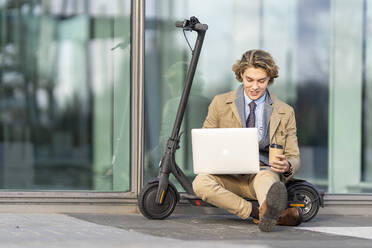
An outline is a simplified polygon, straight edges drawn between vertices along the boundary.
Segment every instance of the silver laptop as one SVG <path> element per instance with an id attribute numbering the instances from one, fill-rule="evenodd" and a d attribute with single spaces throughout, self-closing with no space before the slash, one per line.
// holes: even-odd
<path id="1" fill-rule="evenodd" d="M 259 173 L 259 149 L 257 128 L 206 128 L 204 129 L 192 129 L 192 143 L 193 163 L 194 173 L 197 174 L 205 173 L 210 174 L 244 174 Z"/>

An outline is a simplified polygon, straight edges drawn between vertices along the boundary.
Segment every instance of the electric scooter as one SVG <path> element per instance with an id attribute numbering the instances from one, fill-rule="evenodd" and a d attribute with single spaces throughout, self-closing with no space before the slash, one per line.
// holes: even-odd
<path id="1" fill-rule="evenodd" d="M 164 219 L 172 213 L 180 199 L 180 195 L 175 186 L 169 180 L 170 173 L 172 173 L 186 192 L 181 196 L 195 206 L 212 206 L 195 196 L 191 183 L 176 163 L 175 158 L 176 151 L 179 147 L 180 137 L 180 128 L 184 115 L 199 57 L 208 25 L 200 23 L 196 17 L 191 17 L 189 20 L 177 21 L 175 25 L 183 30 L 186 39 L 185 31 L 195 31 L 198 35 L 192 52 L 192 56 L 185 81 L 185 85 L 182 94 L 172 132 L 167 142 L 165 151 L 159 164 L 160 168 L 158 177 L 148 182 L 141 190 L 138 199 L 138 205 L 141 213 L 146 217 L 150 219 Z M 288 205 L 292 207 L 299 207 L 303 214 L 303 222 L 308 221 L 315 217 L 320 207 L 324 207 L 323 194 L 320 194 L 314 185 L 304 180 L 293 179 L 286 184 L 288 195 Z"/>

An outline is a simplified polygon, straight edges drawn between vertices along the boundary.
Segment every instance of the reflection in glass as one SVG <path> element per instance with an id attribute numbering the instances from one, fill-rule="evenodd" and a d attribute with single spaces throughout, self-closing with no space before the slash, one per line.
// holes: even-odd
<path id="1" fill-rule="evenodd" d="M 0 96 L 1 100 L 0 129 L 0 189 L 14 189 L 109 190 L 119 190 L 124 191 L 129 189 L 129 42 L 130 0 L 104 1 L 23 1 L 0 1 Z"/>
<path id="2" fill-rule="evenodd" d="M 190 52 L 183 38 L 182 32 L 174 27 L 174 21 L 194 15 L 209 25 L 196 73 L 189 104 L 182 128 L 181 148 L 177 151 L 176 160 L 178 164 L 190 178 L 193 178 L 190 129 L 200 128 L 206 115 L 210 101 L 217 94 L 226 92 L 237 88 L 238 84 L 231 70 L 232 65 L 246 50 L 258 48 L 265 49 L 271 53 L 280 68 L 278 80 L 274 83 L 272 90 L 278 97 L 295 107 L 302 162 L 302 168 L 299 177 L 307 179 L 324 189 L 327 189 L 328 121 L 328 102 L 330 15 L 330 1 L 283 1 L 267 0 L 263 1 L 224 0 L 215 5 L 213 1 L 162 1 L 146 1 L 145 41 L 146 46 L 145 87 L 145 181 L 157 175 L 159 161 L 172 128 L 188 63 L 191 57 Z M 320 120 L 314 125 L 313 119 Z M 224 13 L 222 19 L 219 13 Z M 192 34 L 188 34 L 192 41 Z"/>

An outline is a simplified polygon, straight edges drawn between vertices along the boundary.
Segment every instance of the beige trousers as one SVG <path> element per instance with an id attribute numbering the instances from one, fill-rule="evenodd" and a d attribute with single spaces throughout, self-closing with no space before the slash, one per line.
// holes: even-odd
<path id="1" fill-rule="evenodd" d="M 197 175 L 193 182 L 193 189 L 195 194 L 204 201 L 209 203 L 215 206 L 226 210 L 231 213 L 236 215 L 243 219 L 247 219 L 249 217 L 252 210 L 252 203 L 242 198 L 245 197 L 259 201 L 260 206 L 263 203 L 270 188 L 274 183 L 280 181 L 280 177 L 277 173 L 270 170 L 263 170 L 256 174 L 242 175 L 221 175 L 201 174 Z"/>

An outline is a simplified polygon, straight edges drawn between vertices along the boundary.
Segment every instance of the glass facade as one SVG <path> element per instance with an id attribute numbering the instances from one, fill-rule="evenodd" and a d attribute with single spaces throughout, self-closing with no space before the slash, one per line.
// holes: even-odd
<path id="1" fill-rule="evenodd" d="M 174 27 L 174 21 L 195 15 L 209 25 L 197 70 L 185 118 L 182 127 L 183 134 L 176 156 L 177 163 L 191 180 L 194 176 L 192 168 L 191 139 L 190 129 L 201 127 L 207 112 L 208 105 L 214 96 L 237 88 L 238 84 L 231 70 L 232 65 L 246 50 L 259 48 L 270 52 L 279 66 L 279 77 L 270 88 L 278 97 L 295 107 L 302 166 L 296 177 L 308 180 L 329 193 L 372 193 L 372 158 L 371 142 L 372 126 L 371 117 L 368 111 L 371 99 L 370 50 L 372 1 L 314 0 L 281 1 L 267 0 L 245 1 L 241 0 L 199 1 L 173 1 L 167 0 L 155 1 L 147 0 L 146 4 L 145 43 L 146 48 L 145 89 L 145 181 L 157 175 L 159 161 L 172 128 L 188 64 L 191 57 L 191 53 L 183 37 L 182 32 Z M 197 34 L 188 34 L 189 39 L 194 41 Z M 351 96 L 353 104 L 346 102 Z M 345 116 L 348 110 L 353 116 Z"/>
<path id="2" fill-rule="evenodd" d="M 368 108 L 372 103 L 372 0 L 250 0 L 204 0 L 145 0 L 145 29 L 142 37 L 145 41 L 144 82 L 130 76 L 138 54 L 131 50 L 131 40 L 141 30 L 131 30 L 132 25 L 141 22 L 132 14 L 134 0 L 0 0 L 0 190 L 35 191 L 43 190 L 134 191 L 141 178 L 136 175 L 142 166 L 131 161 L 131 146 L 135 133 L 130 133 L 133 109 L 143 110 L 133 104 L 131 92 L 143 89 L 144 113 L 144 183 L 158 174 L 158 166 L 173 125 L 191 53 L 180 30 L 175 28 L 174 22 L 192 16 L 209 25 L 181 130 L 183 134 L 176 156 L 177 163 L 190 179 L 194 177 L 193 173 L 190 129 L 202 127 L 211 100 L 215 95 L 236 89 L 239 85 L 230 69 L 246 50 L 258 48 L 269 51 L 279 66 L 279 77 L 270 89 L 279 97 L 295 108 L 302 165 L 297 177 L 308 180 L 329 193 L 372 193 L 372 117 Z M 192 46 L 197 34 L 186 32 Z M 180 185 L 172 179 L 180 190 Z"/>
<path id="3" fill-rule="evenodd" d="M 128 191 L 130 183 L 130 61 L 130 14 L 131 2 L 127 0 L 107 1 L 26 0 L 8 1 L 0 1 L 0 171 L 0 188 L 6 190 L 82 190 L 105 191 Z"/>

